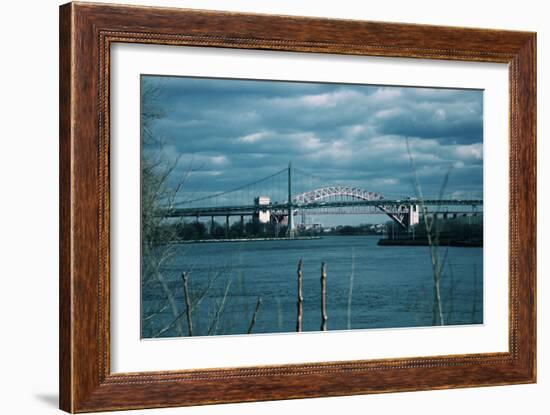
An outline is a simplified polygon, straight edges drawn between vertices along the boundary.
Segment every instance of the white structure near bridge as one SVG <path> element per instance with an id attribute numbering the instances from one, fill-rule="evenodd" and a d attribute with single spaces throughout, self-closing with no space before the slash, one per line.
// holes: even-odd
<path id="1" fill-rule="evenodd" d="M 270 222 L 271 218 L 271 211 L 267 209 L 262 211 L 261 206 L 270 205 L 270 198 L 266 196 L 259 196 L 254 199 L 254 202 L 258 209 L 254 216 L 254 219 L 261 223 L 265 224 Z"/>

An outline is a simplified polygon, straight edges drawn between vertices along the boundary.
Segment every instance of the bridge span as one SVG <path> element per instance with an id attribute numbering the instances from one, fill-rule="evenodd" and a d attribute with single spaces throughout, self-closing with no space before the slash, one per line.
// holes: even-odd
<path id="1" fill-rule="evenodd" d="M 159 214 L 166 218 L 192 217 L 198 220 L 202 217 L 210 217 L 213 222 L 214 217 L 225 217 L 227 227 L 230 217 L 240 217 L 242 223 L 245 217 L 251 217 L 261 223 L 273 221 L 279 224 L 283 223 L 287 225 L 289 234 L 294 234 L 294 217 L 300 213 L 319 214 L 385 214 L 400 226 L 405 229 L 419 222 L 420 214 L 427 215 L 476 215 L 480 213 L 483 205 L 483 199 L 428 198 L 424 199 L 410 198 L 386 199 L 381 194 L 356 187 L 343 185 L 324 186 L 294 195 L 292 191 L 292 164 L 288 165 L 288 186 L 284 202 L 272 201 L 268 196 L 256 195 L 249 198 L 250 202 L 227 204 L 227 195 L 233 192 L 242 190 L 246 185 L 234 190 L 220 193 L 181 203 L 177 206 L 161 209 Z M 214 206 L 208 206 L 208 202 L 223 196 L 225 203 L 214 203 Z"/>
<path id="2" fill-rule="evenodd" d="M 207 217 L 254 217 L 259 219 L 260 215 L 267 218 L 275 216 L 280 217 L 286 217 L 288 210 L 292 208 L 293 216 L 297 216 L 302 210 L 309 211 L 313 214 L 386 214 L 401 226 L 405 228 L 418 223 L 418 214 L 416 219 L 409 216 L 415 213 L 420 214 L 420 202 L 412 199 L 406 200 L 401 200 L 379 199 L 381 200 L 325 201 L 318 200 L 305 203 L 274 203 L 225 206 L 177 208 L 163 210 L 163 216 L 172 218 L 183 217 L 190 217 L 194 218 Z M 482 200 L 475 199 L 469 200 L 445 199 L 429 199 L 423 201 L 422 205 L 426 207 L 427 213 L 438 215 L 455 215 L 480 214 L 479 207 L 483 204 Z M 463 209 L 449 209 L 449 207 L 472 207 L 470 212 Z M 259 220 L 264 223 L 268 220 Z"/>

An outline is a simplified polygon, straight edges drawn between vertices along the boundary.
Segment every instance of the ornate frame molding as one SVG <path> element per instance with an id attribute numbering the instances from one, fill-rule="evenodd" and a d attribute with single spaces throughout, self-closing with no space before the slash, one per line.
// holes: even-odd
<path id="1" fill-rule="evenodd" d="M 323 19 L 78 3 L 70 3 L 60 7 L 60 407 L 69 412 L 80 412 L 326 396 L 535 382 L 536 374 L 535 274 L 536 218 L 536 37 L 534 33 Z M 109 207 L 109 91 L 110 45 L 117 42 L 287 51 L 508 63 L 510 68 L 510 243 L 510 311 L 509 352 L 417 358 L 295 364 L 291 365 L 136 373 L 110 373 L 109 307 L 110 236 Z"/>

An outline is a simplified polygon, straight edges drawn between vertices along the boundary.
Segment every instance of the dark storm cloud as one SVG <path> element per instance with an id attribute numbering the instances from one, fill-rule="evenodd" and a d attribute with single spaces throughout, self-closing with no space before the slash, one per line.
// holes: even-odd
<path id="1" fill-rule="evenodd" d="M 380 133 L 414 136 L 418 137 L 443 139 L 448 142 L 463 143 L 473 143 L 481 141 L 483 133 L 482 110 L 482 94 L 471 91 L 432 90 L 413 88 L 404 90 L 403 96 L 399 103 L 399 109 L 384 114 L 378 127 Z"/>
<path id="2" fill-rule="evenodd" d="M 186 188 L 191 192 L 216 192 L 232 188 L 282 169 L 291 161 L 300 168 L 339 183 L 354 185 L 384 194 L 411 194 L 411 166 L 406 147 L 408 137 L 421 181 L 426 194 L 436 194 L 447 171 L 453 167 L 447 193 L 482 195 L 483 96 L 482 91 L 336 84 L 326 84 L 143 76 L 142 82 L 150 86 L 142 91 L 156 91 L 142 99 L 162 115 L 151 124 L 152 131 L 165 143 L 164 152 L 171 159 L 181 154 L 179 169 L 182 174 L 192 165 L 195 171 Z"/>

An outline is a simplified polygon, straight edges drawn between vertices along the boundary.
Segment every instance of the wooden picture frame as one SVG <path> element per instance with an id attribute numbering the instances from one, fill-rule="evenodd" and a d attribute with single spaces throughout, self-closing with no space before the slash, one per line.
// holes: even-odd
<path id="1" fill-rule="evenodd" d="M 526 383 L 536 380 L 536 54 L 536 33 L 357 21 L 98 4 L 70 3 L 60 7 L 60 408 L 69 412 L 83 412 L 329 396 Z M 110 46 L 116 42 L 339 54 L 505 63 L 509 65 L 510 178 L 509 269 L 509 352 L 375 360 L 293 364 L 274 366 L 136 373 L 110 373 L 109 301 L 110 237 L 109 206 L 109 92 Z"/>

